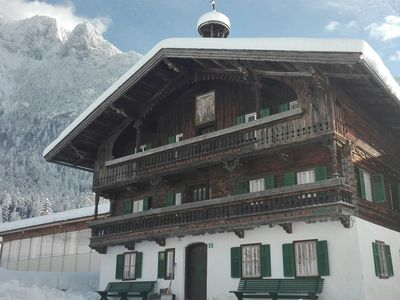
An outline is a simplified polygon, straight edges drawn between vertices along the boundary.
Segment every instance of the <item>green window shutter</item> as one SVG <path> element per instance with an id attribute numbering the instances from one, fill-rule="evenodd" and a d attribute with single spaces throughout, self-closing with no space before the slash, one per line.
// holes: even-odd
<path id="1" fill-rule="evenodd" d="M 318 268 L 318 272 L 320 276 L 329 276 L 329 265 L 328 250 L 327 241 L 325 240 L 323 241 L 318 241 L 317 244 L 317 258 Z"/>
<path id="2" fill-rule="evenodd" d="M 167 206 L 171 206 L 175 205 L 174 192 L 170 191 L 167 194 Z"/>
<path id="3" fill-rule="evenodd" d="M 381 203 L 385 201 L 386 199 L 385 189 L 384 178 L 382 174 L 375 174 L 371 176 L 371 180 L 373 197 L 373 201 L 377 203 Z"/>
<path id="4" fill-rule="evenodd" d="M 142 274 L 142 268 L 143 254 L 142 252 L 138 252 L 136 253 L 135 270 L 135 278 L 141 278 Z"/>
<path id="5" fill-rule="evenodd" d="M 149 210 L 150 208 L 151 201 L 151 197 L 144 197 L 143 202 L 143 211 Z"/>
<path id="6" fill-rule="evenodd" d="M 269 175 L 264 178 L 265 185 L 265 189 L 272 189 L 276 187 L 275 180 L 275 176 L 273 175 Z"/>
<path id="7" fill-rule="evenodd" d="M 124 254 L 119 254 L 121 255 L 117 255 L 116 260 L 116 264 L 115 279 L 122 279 L 123 277 L 124 258 Z"/>
<path id="8" fill-rule="evenodd" d="M 248 193 L 249 185 L 247 180 L 239 180 L 236 184 L 235 190 L 235 194 L 243 194 Z"/>
<path id="9" fill-rule="evenodd" d="M 239 247 L 232 247 L 231 250 L 231 277 L 234 278 L 240 278 L 241 276 L 241 248 Z"/>
<path id="10" fill-rule="evenodd" d="M 168 144 L 171 144 L 176 142 L 176 137 L 175 136 L 171 136 L 169 137 L 168 138 Z"/>
<path id="11" fill-rule="evenodd" d="M 389 245 L 385 245 L 384 248 L 385 248 L 385 252 L 387 264 L 389 276 L 394 276 L 393 265 L 392 260 L 390 247 Z"/>
<path id="12" fill-rule="evenodd" d="M 327 166 L 318 166 L 315 170 L 315 180 L 318 181 L 324 180 L 328 178 L 327 173 Z"/>
<path id="13" fill-rule="evenodd" d="M 295 277 L 295 269 L 294 252 L 294 248 L 292 243 L 288 244 L 284 244 L 282 245 L 283 259 L 284 277 Z"/>
<path id="14" fill-rule="evenodd" d="M 271 277 L 271 260 L 270 249 L 270 245 L 261 245 L 260 257 L 261 261 L 261 277 Z"/>
<path id="15" fill-rule="evenodd" d="M 360 196 L 362 199 L 366 199 L 366 194 L 364 178 L 364 174 L 362 169 L 358 169 L 357 175 L 358 173 L 359 188 Z"/>
<path id="16" fill-rule="evenodd" d="M 373 255 L 375 270 L 375 274 L 376 276 L 380 276 L 381 274 L 381 266 L 380 261 L 379 248 L 378 244 L 373 242 L 372 245 L 373 251 Z"/>
<path id="17" fill-rule="evenodd" d="M 133 204 L 132 200 L 127 200 L 125 201 L 124 202 L 124 214 L 128 214 L 132 213 Z"/>
<path id="18" fill-rule="evenodd" d="M 295 175 L 296 174 L 292 171 L 284 173 L 284 186 L 291 186 L 296 184 Z"/>
<path id="19" fill-rule="evenodd" d="M 260 109 L 260 118 L 261 118 L 265 117 L 270 116 L 270 108 L 262 108 L 264 109 Z"/>
<path id="20" fill-rule="evenodd" d="M 284 112 L 289 110 L 289 103 L 287 102 L 285 103 L 283 103 L 279 104 L 278 109 L 278 111 L 279 113 Z"/>
<path id="21" fill-rule="evenodd" d="M 244 115 L 242 116 L 237 116 L 234 121 L 234 125 L 237 125 L 245 123 L 245 117 Z"/>
<path id="22" fill-rule="evenodd" d="M 165 251 L 159 251 L 158 254 L 158 273 L 157 278 L 164 278 L 165 276 Z"/>

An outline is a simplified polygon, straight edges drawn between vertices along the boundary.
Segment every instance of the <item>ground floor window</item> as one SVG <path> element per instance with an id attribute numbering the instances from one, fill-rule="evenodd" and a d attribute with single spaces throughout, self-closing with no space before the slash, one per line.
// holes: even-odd
<path id="1" fill-rule="evenodd" d="M 158 274 L 157 278 L 164 279 L 173 279 L 174 275 L 175 259 L 175 249 L 167 249 L 164 251 L 160 251 L 158 254 Z"/>
<path id="2" fill-rule="evenodd" d="M 255 244 L 257 245 L 245 245 L 241 246 L 242 262 L 242 277 L 245 278 L 249 278 L 260 277 L 260 244 Z"/>
<path id="3" fill-rule="evenodd" d="M 296 276 L 301 277 L 318 276 L 317 255 L 316 241 L 304 241 L 300 242 L 294 242 L 295 259 L 296 271 Z"/>
<path id="4" fill-rule="evenodd" d="M 385 244 L 386 243 L 379 241 L 377 241 L 373 243 L 372 242 L 374 261 L 375 269 L 375 273 L 377 277 L 383 278 L 387 278 L 394 275 L 392 262 L 390 246 Z"/>
<path id="5" fill-rule="evenodd" d="M 123 279 L 135 279 L 135 271 L 136 257 L 136 253 L 134 252 L 130 252 L 132 253 L 125 253 L 124 256 L 124 264 L 123 275 Z"/>

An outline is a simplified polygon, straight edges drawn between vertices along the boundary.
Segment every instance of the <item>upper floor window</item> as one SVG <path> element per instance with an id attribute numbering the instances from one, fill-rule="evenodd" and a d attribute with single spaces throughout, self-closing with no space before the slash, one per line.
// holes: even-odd
<path id="1" fill-rule="evenodd" d="M 372 174 L 367 171 L 363 169 L 357 169 L 358 180 L 359 194 L 361 198 L 372 202 L 379 203 L 386 201 L 386 192 L 385 187 L 384 178 L 383 174 Z"/>
<path id="2" fill-rule="evenodd" d="M 192 201 L 196 202 L 197 201 L 207 200 L 208 198 L 208 190 L 207 185 L 201 185 L 192 188 Z"/>
<path id="3" fill-rule="evenodd" d="M 249 182 L 249 187 L 250 193 L 253 192 L 257 192 L 265 190 L 265 182 L 264 178 L 259 179 L 251 180 Z"/>
<path id="4" fill-rule="evenodd" d="M 315 170 L 308 170 L 306 171 L 298 172 L 297 175 L 297 184 L 305 184 L 315 182 Z"/>

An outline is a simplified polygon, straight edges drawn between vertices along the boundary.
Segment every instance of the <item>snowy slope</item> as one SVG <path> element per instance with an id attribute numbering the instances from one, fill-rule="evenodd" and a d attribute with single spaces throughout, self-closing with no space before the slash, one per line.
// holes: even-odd
<path id="1" fill-rule="evenodd" d="M 64 300 L 80 300 L 99 299 L 99 296 L 93 291 L 97 291 L 99 277 L 97 273 L 77 273 L 37 272 L 9 271 L 0 267 L 0 300 L 20 300 L 24 299 L 35 300 L 51 299 Z"/>
<path id="2" fill-rule="evenodd" d="M 71 33 L 58 26 L 55 19 L 47 17 L 34 17 L 16 22 L 0 21 L 0 221 L 6 221 L 38 215 L 39 209 L 47 196 L 50 200 L 54 211 L 85 206 L 90 204 L 92 198 L 89 194 L 92 180 L 90 174 L 47 163 L 41 157 L 43 149 L 74 119 L 94 100 L 139 59 L 140 55 L 134 52 L 124 53 L 108 42 L 89 24 L 79 24 Z"/>

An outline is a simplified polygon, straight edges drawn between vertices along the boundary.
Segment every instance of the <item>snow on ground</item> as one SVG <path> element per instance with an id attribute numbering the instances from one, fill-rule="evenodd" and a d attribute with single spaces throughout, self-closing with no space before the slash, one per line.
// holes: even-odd
<path id="1" fill-rule="evenodd" d="M 96 300 L 100 297 L 93 291 L 97 290 L 99 277 L 98 273 L 66 273 L 44 272 L 31 272 L 9 271 L 0 267 L 0 299 L 3 300 L 75 300 Z"/>

